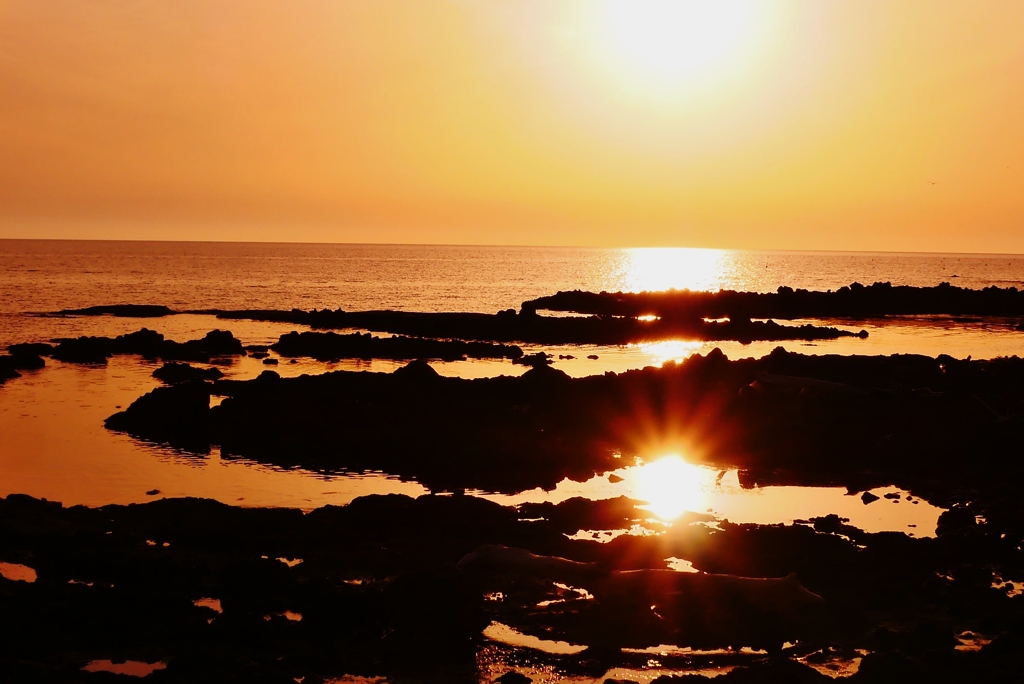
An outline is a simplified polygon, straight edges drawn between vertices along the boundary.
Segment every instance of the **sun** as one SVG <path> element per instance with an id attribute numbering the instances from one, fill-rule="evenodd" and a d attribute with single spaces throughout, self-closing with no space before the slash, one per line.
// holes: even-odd
<path id="1" fill-rule="evenodd" d="M 637 497 L 647 502 L 646 508 L 661 520 L 671 520 L 678 517 L 687 511 L 701 510 L 706 504 L 706 490 L 709 471 L 688 463 L 677 455 L 670 455 L 637 468 L 629 477 L 631 488 Z"/>
<path id="2" fill-rule="evenodd" d="M 747 50 L 762 19 L 759 4 L 756 0 L 602 0 L 594 6 L 600 45 L 607 61 L 614 63 L 626 78 L 665 85 L 678 84 L 712 77 L 714 71 L 740 59 Z"/>

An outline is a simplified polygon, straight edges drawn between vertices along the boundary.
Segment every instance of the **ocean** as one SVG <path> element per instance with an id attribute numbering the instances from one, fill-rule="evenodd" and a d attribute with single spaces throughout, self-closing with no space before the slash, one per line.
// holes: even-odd
<path id="1" fill-rule="evenodd" d="M 492 313 L 559 290 L 626 291 L 677 289 L 773 291 L 780 286 L 825 290 L 860 282 L 888 281 L 895 285 L 931 286 L 945 281 L 967 288 L 1024 286 L 1024 255 L 779 252 L 668 248 L 624 249 L 470 246 L 0 240 L 0 313 L 15 314 L 116 302 L 158 303 L 177 308 L 341 308 L 350 310 L 471 311 Z"/>
<path id="2" fill-rule="evenodd" d="M 773 291 L 780 286 L 829 290 L 860 281 L 927 286 L 948 282 L 969 288 L 1024 286 L 1024 255 L 766 252 L 689 249 L 620 249 L 372 245 L 42 241 L 0 240 L 0 345 L 82 335 L 116 335 L 148 327 L 181 341 L 226 327 L 246 344 L 266 344 L 298 326 L 187 315 L 153 319 L 40 316 L 61 309 L 118 303 L 162 304 L 178 309 L 321 308 L 496 312 L 560 290 L 635 291 L 673 288 Z M 143 443 L 102 428 L 103 419 L 160 384 L 151 376 L 156 364 L 117 356 L 104 367 L 89 367 L 49 360 L 46 367 L 0 386 L 0 495 L 26 493 L 72 504 L 98 505 L 148 500 L 145 491 L 159 490 L 163 496 L 201 496 L 241 505 L 314 507 L 327 503 L 342 504 L 366 493 L 424 493 L 423 486 L 381 473 L 314 473 L 276 468 L 213 454 L 199 456 Z M 1024 354 L 1024 333 L 1015 330 L 1017 321 L 984 319 L 954 320 L 939 317 L 890 321 L 828 321 L 839 328 L 870 331 L 868 338 L 781 345 L 804 354 L 915 354 L 987 357 Z M 524 350 L 576 356 L 554 365 L 574 377 L 655 365 L 719 347 L 731 358 L 765 355 L 780 343 L 711 343 L 670 340 L 651 344 L 558 348 L 524 345 Z M 780 497 L 761 497 L 762 509 L 737 493 L 739 505 L 724 499 L 718 512 L 756 522 L 801 518 L 845 508 L 844 491 L 803 490 Z M 566 483 L 557 492 L 527 492 L 518 498 L 494 497 L 504 503 L 531 500 L 558 500 L 578 495 L 616 496 L 633 492 L 603 480 L 588 484 Z M 341 370 L 391 371 L 403 364 L 389 361 L 304 362 L 276 367 L 283 376 Z M 433 363 L 442 375 L 476 377 L 522 373 L 525 368 L 503 361 Z M 223 369 L 229 379 L 256 377 L 266 367 L 247 357 Z M 911 522 L 862 519 L 868 513 L 855 506 L 849 509 L 864 529 L 890 529 Z M 935 522 L 915 520 L 923 529 Z"/>

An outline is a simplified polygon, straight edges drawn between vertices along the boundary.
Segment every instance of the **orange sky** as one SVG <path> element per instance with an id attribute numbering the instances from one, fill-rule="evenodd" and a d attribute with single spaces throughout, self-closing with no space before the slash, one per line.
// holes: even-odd
<path id="1" fill-rule="evenodd" d="M 699 12 L 679 20 L 670 0 L 650 0 L 639 19 L 622 14 L 615 0 L 165 0 L 0 0 L 0 237 L 46 237 L 384 242 L 1024 252 L 1024 2 L 919 0 L 735 0 L 735 14 L 707 21 Z M 680 44 L 706 40 L 699 55 L 673 52 Z M 668 35 L 667 57 L 655 50 Z"/>

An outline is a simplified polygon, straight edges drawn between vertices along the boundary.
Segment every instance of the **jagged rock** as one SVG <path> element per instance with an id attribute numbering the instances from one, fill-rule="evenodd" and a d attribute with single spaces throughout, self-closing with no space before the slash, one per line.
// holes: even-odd
<path id="1" fill-rule="evenodd" d="M 152 372 L 154 377 L 168 384 L 178 384 L 195 380 L 216 380 L 224 376 L 218 368 L 198 368 L 185 363 L 169 362 Z"/>

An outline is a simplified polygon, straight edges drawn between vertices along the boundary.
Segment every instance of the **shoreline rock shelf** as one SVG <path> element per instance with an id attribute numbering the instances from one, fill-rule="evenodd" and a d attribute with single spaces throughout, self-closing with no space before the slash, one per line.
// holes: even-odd
<path id="1" fill-rule="evenodd" d="M 579 678 L 599 679 L 615 668 L 648 668 L 654 646 L 679 645 L 656 657 L 663 668 L 736 667 L 719 682 L 832 681 L 822 672 L 830 659 L 861 660 L 849 684 L 907 681 L 1013 682 L 1024 668 L 1024 604 L 1018 593 L 1024 578 L 1024 459 L 1024 360 L 1016 357 L 977 361 L 940 356 L 809 356 L 778 349 L 761 359 L 728 360 L 719 350 L 655 368 L 572 379 L 535 356 L 521 377 L 443 378 L 422 358 L 522 358 L 520 347 L 468 341 L 620 339 L 684 328 L 706 335 L 822 333 L 830 329 L 750 322 L 750 318 L 862 315 L 1019 315 L 1020 292 L 1010 289 L 896 288 L 880 284 L 831 293 L 561 293 L 500 314 L 412 314 L 400 312 L 209 312 L 220 316 L 378 330 L 415 338 L 309 332 L 281 336 L 273 352 L 322 358 L 369 353 L 418 358 L 392 373 L 339 371 L 285 379 L 271 369 L 247 382 L 213 377 L 215 373 L 176 362 L 247 353 L 229 332 L 179 344 L 146 330 L 115 338 L 81 338 L 52 345 L 13 345 L 0 360 L 0 378 L 44 364 L 43 357 L 98 364 L 118 352 L 165 360 L 161 386 L 107 419 L 107 428 L 200 455 L 218 446 L 222 457 L 322 472 L 374 470 L 421 482 L 435 494 L 370 496 L 312 510 L 240 508 L 202 499 L 163 499 L 127 506 L 71 507 L 15 494 L 0 499 L 0 563 L 32 570 L 34 581 L 0 577 L 0 609 L 14 629 L 0 644 L 0 670 L 15 681 L 104 682 L 117 675 L 82 671 L 92 661 L 166 664 L 147 676 L 155 682 L 248 681 L 315 684 L 347 675 L 409 681 L 508 681 L 490 668 L 497 661 Z M 894 504 L 901 495 L 860 496 L 875 487 L 891 485 L 943 508 L 933 538 L 914 538 L 899 532 L 866 533 L 834 514 L 783 525 L 739 525 L 688 512 L 668 526 L 651 522 L 645 502 L 625 498 L 507 506 L 460 493 L 466 490 L 514 493 L 618 469 L 633 456 L 656 457 L 672 452 L 707 465 L 738 468 L 740 485 L 841 485 L 872 508 Z M 487 641 L 483 631 L 495 622 L 528 637 L 579 644 L 580 654 L 541 654 Z M 63 315 L 162 316 L 170 309 L 117 304 Z M 657 534 L 622 534 L 600 544 L 580 532 L 640 528 Z M 535 311 L 551 308 L 593 314 L 590 318 L 545 317 Z"/>
<path id="2" fill-rule="evenodd" d="M 428 313 L 388 311 L 347 312 L 342 310 L 286 311 L 262 310 L 227 311 L 217 310 L 194 312 L 212 314 L 223 320 L 243 319 L 306 325 L 315 329 L 353 329 L 429 338 L 558 345 L 571 344 L 595 344 L 616 345 L 678 338 L 702 341 L 810 341 L 836 339 L 846 337 L 867 338 L 867 331 L 854 332 L 814 325 L 786 326 L 770 321 L 752 321 L 745 319 L 722 321 L 706 321 L 700 318 L 650 321 L 626 317 L 595 316 L 583 317 L 554 317 L 540 316 L 528 311 L 519 314 L 511 309 L 495 314 L 467 313 Z"/>
<path id="3" fill-rule="evenodd" d="M 379 338 L 366 333 L 339 334 L 331 332 L 292 332 L 283 335 L 269 348 L 284 357 L 310 357 L 320 361 L 329 361 L 344 358 L 409 360 L 420 359 L 436 359 L 444 361 L 455 361 L 469 359 L 517 359 L 523 357 L 523 351 L 518 346 L 454 340 L 439 340 L 402 336 Z"/>
<path id="4" fill-rule="evenodd" d="M 632 293 L 566 291 L 524 302 L 523 311 L 543 310 L 595 315 L 634 317 L 648 315 L 676 318 L 718 318 L 723 317 L 791 319 L 798 318 L 847 318 L 860 319 L 924 315 L 1024 317 L 1024 289 L 990 287 L 979 290 L 958 287 L 945 283 L 932 287 L 893 286 L 887 282 L 877 282 L 868 286 L 857 283 L 827 292 L 779 287 L 775 293 L 724 291 L 712 292 L 687 290 Z"/>
<path id="5" fill-rule="evenodd" d="M 252 381 L 195 382 L 157 389 L 108 419 L 106 426 L 145 439 L 206 450 L 218 444 L 224 457 L 241 456 L 285 467 L 298 465 L 316 471 L 377 469 L 440 489 L 472 488 L 509 493 L 537 487 L 551 488 L 564 477 L 580 480 L 622 466 L 614 456 L 676 451 L 711 464 L 744 468 L 749 478 L 771 478 L 773 473 L 796 473 L 807 484 L 844 484 L 856 487 L 896 484 L 908 490 L 924 486 L 921 473 L 940 469 L 964 487 L 992 485 L 992 470 L 1016 474 L 1024 465 L 1004 457 L 1024 433 L 1024 359 L 973 361 L 906 355 L 883 357 L 804 356 L 778 349 L 764 358 L 729 361 L 719 350 L 662 367 L 574 379 L 542 364 L 520 376 L 468 380 L 442 377 L 420 360 L 390 374 L 342 371 L 286 379 L 269 370 Z M 209 408 L 210 394 L 227 397 L 217 407 Z"/>

